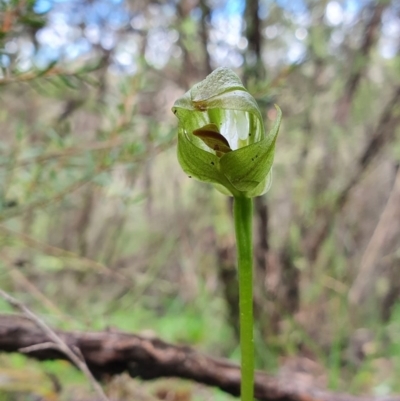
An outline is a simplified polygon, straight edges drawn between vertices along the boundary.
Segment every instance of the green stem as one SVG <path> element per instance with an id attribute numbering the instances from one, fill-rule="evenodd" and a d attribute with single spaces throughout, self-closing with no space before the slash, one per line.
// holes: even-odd
<path id="1" fill-rule="evenodd" d="M 235 197 L 234 202 L 234 214 L 236 238 L 239 279 L 239 297 L 240 319 L 241 370 L 241 401 L 254 401 L 254 351 L 253 328 L 253 265 L 252 230 L 253 201 L 251 198 L 239 197 Z"/>

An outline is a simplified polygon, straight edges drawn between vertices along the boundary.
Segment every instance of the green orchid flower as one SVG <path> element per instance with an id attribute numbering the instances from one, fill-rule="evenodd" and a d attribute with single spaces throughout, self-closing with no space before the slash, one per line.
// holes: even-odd
<path id="1" fill-rule="evenodd" d="M 248 93 L 235 73 L 226 68 L 219 68 L 197 84 L 182 97 L 176 101 L 172 109 L 179 120 L 178 139 L 178 160 L 185 173 L 202 181 L 213 183 L 219 190 L 234 197 L 233 210 L 237 248 L 237 256 L 239 287 L 239 306 L 241 357 L 241 401 L 254 401 L 254 369 L 253 310 L 253 252 L 252 239 L 253 197 L 261 195 L 266 192 L 271 181 L 271 171 L 274 155 L 275 144 L 281 121 L 281 110 L 276 106 L 278 115 L 271 131 L 266 136 L 261 114 L 255 99 Z"/>
<path id="2" fill-rule="evenodd" d="M 271 131 L 266 135 L 262 118 L 259 108 L 254 98 L 249 94 L 236 74 L 228 68 L 218 68 L 174 103 L 172 110 L 179 120 L 178 135 L 178 160 L 184 172 L 190 176 L 202 181 L 213 183 L 221 192 L 237 197 L 245 197 L 250 198 L 264 194 L 269 188 L 271 181 L 271 169 L 274 157 L 275 144 L 281 121 L 281 111 L 276 105 L 278 116 Z"/>

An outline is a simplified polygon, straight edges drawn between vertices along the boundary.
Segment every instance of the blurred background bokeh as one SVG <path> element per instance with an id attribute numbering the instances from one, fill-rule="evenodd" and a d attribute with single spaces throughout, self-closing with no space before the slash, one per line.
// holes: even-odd
<path id="1" fill-rule="evenodd" d="M 276 149 L 272 189 L 255 203 L 255 294 L 257 367 L 279 375 L 300 375 L 318 386 L 354 393 L 387 394 L 400 389 L 400 2 L 391 0 L 0 0 L 0 287 L 17 297 L 54 327 L 72 330 L 101 330 L 107 328 L 154 335 L 171 342 L 191 345 L 200 351 L 238 361 L 238 320 L 234 238 L 230 201 L 207 185 L 189 179 L 181 170 L 176 159 L 176 120 L 170 110 L 175 100 L 219 65 L 233 68 L 259 103 L 268 129 L 275 118 L 274 102 L 281 106 L 284 118 Z M 83 376 L 65 362 L 35 362 L 18 355 L 0 355 L 0 400 L 88 400 L 91 396 Z M 123 376 L 106 384 L 108 393 L 128 399 L 227 400 L 234 399 L 219 391 L 177 380 L 142 383 Z M 10 307 L 0 300 L 0 312 L 11 312 Z"/>

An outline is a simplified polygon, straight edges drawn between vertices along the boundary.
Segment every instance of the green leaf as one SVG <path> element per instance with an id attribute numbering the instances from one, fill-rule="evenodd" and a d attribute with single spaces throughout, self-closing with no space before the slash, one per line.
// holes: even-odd
<path id="1" fill-rule="evenodd" d="M 79 87 L 75 81 L 74 83 L 74 80 L 72 76 L 63 75 L 59 75 L 58 78 L 58 79 L 68 87 L 72 89 L 78 89 Z"/>

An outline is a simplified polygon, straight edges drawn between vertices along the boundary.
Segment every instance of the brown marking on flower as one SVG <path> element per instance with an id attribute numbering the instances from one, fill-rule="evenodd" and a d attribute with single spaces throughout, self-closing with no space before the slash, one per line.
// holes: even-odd
<path id="1" fill-rule="evenodd" d="M 198 129 L 193 131 L 193 135 L 194 135 L 201 139 L 207 146 L 215 151 L 217 156 L 220 157 L 224 154 L 233 150 L 230 147 L 229 143 L 224 136 L 220 134 L 218 127 L 212 123 L 204 126 Z"/>
<path id="2" fill-rule="evenodd" d="M 202 111 L 202 112 L 207 110 L 207 106 L 205 102 L 203 101 L 193 101 L 193 105 L 196 110 Z"/>

